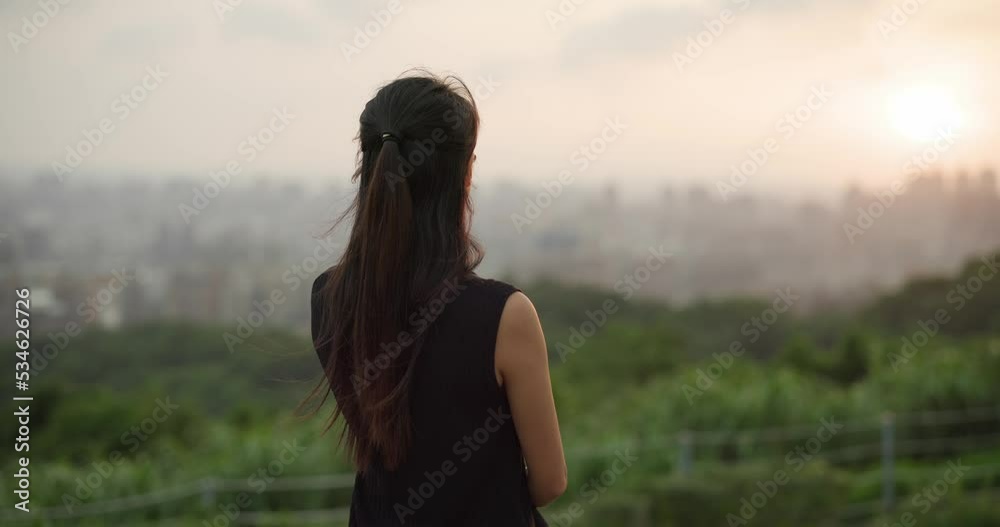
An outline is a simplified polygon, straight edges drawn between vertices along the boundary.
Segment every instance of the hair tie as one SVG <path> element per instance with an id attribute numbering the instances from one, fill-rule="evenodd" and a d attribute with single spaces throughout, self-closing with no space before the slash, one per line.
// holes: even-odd
<path id="1" fill-rule="evenodd" d="M 401 141 L 400 137 L 396 134 L 391 132 L 383 132 L 381 135 L 383 145 L 387 141 L 391 141 L 396 142 L 398 145 Z"/>

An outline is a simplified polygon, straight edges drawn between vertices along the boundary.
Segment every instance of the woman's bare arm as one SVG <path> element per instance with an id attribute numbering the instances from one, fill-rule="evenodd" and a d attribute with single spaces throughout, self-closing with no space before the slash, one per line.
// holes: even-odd
<path id="1" fill-rule="evenodd" d="M 527 465 L 530 492 L 536 506 L 547 505 L 563 494 L 567 485 L 567 472 L 549 373 L 547 351 L 541 326 L 534 306 L 524 294 L 517 292 L 510 296 L 502 313 L 497 339 L 495 360 L 498 381 L 506 391 L 511 406 L 513 419 Z"/>

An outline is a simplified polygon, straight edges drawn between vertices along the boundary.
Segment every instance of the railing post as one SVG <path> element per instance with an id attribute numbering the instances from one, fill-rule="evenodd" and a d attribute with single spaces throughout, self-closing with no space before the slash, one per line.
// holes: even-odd
<path id="1" fill-rule="evenodd" d="M 652 512 L 652 504 L 649 498 L 644 498 L 637 505 L 633 519 L 633 525 L 636 527 L 652 527 L 653 523 Z"/>
<path id="2" fill-rule="evenodd" d="M 895 421 L 894 414 L 887 412 L 882 415 L 881 439 L 882 447 L 882 494 L 883 508 L 886 512 L 890 512 L 894 509 L 895 503 L 894 449 L 895 435 Z"/>
<path id="3" fill-rule="evenodd" d="M 201 481 L 201 501 L 204 508 L 209 511 L 214 511 L 216 506 L 216 482 L 212 479 L 206 479 Z"/>
<path id="4" fill-rule="evenodd" d="M 678 468 L 681 475 L 685 477 L 690 476 L 693 467 L 694 449 L 694 437 L 691 431 L 685 430 L 680 432 L 678 437 L 679 449 Z"/>

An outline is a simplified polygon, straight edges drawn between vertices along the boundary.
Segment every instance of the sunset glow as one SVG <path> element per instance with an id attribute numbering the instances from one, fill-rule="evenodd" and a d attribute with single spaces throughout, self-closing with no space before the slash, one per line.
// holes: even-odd
<path id="1" fill-rule="evenodd" d="M 952 93 L 947 89 L 935 86 L 925 85 L 914 87 L 892 94 L 888 104 L 891 122 L 895 130 L 907 139 L 915 141 L 927 141 L 940 134 L 942 130 L 956 130 L 962 128 L 965 123 L 964 111 Z"/>

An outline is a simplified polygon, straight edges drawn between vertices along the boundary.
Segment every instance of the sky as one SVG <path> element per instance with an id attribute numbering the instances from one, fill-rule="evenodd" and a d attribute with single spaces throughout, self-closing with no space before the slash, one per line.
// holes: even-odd
<path id="1" fill-rule="evenodd" d="M 916 156 L 936 160 L 927 169 L 977 171 L 1000 162 L 1000 89 L 1000 11 L 993 0 L 706 0 L 510 0 L 496 3 L 447 0 L 344 2 L 301 0 L 66 1 L 46 15 L 43 2 L 2 3 L 0 27 L 6 34 L 0 54 L 0 166 L 55 174 L 74 161 L 67 148 L 84 154 L 61 180 L 115 171 L 156 178 L 179 173 L 205 178 L 236 160 L 243 173 L 268 172 L 316 183 L 347 180 L 355 164 L 357 120 L 363 105 L 381 85 L 414 66 L 461 77 L 477 92 L 482 121 L 475 176 L 484 182 L 508 179 L 539 186 L 569 169 L 583 183 L 613 183 L 633 194 L 675 184 L 735 185 L 761 192 L 832 194 L 852 182 L 879 188 L 899 179 Z M 245 142 L 252 134 L 271 141 L 250 153 Z"/>

